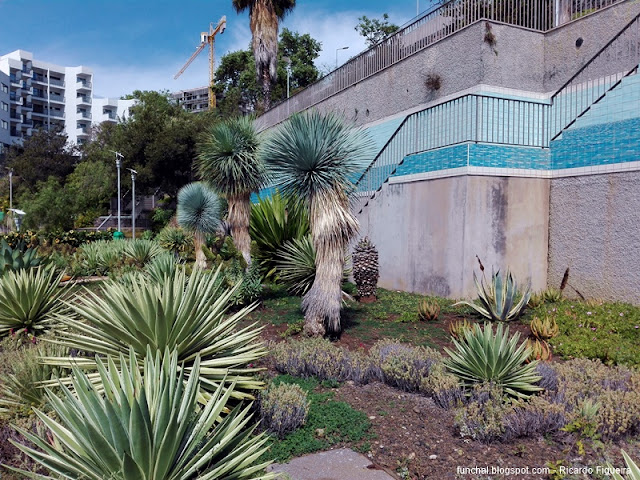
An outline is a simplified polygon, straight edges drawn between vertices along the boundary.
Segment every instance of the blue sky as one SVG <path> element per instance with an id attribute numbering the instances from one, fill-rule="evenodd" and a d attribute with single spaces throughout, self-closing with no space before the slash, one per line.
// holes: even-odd
<path id="1" fill-rule="evenodd" d="M 172 78 L 194 51 L 199 42 L 199 32 L 208 30 L 209 22 L 217 23 L 222 15 L 227 15 L 227 31 L 216 39 L 216 59 L 225 53 L 249 47 L 251 36 L 247 14 L 239 15 L 232 9 L 231 0 L 136 1 L 114 0 L 0 0 L 0 55 L 19 49 L 33 52 L 34 58 L 61 65 L 86 65 L 94 70 L 94 96 L 120 96 L 137 89 L 157 90 L 162 89 L 177 90 L 206 85 L 208 81 L 207 55 L 205 50 L 177 81 Z M 415 16 L 418 4 L 421 11 L 429 7 L 429 0 L 298 0 L 295 9 L 280 25 L 301 33 L 309 33 L 323 44 L 323 51 L 316 64 L 322 71 L 334 68 L 337 47 L 349 46 L 349 50 L 337 52 L 341 63 L 364 49 L 364 42 L 354 29 L 359 16 L 378 17 L 387 12 L 392 22 L 401 25 Z"/>

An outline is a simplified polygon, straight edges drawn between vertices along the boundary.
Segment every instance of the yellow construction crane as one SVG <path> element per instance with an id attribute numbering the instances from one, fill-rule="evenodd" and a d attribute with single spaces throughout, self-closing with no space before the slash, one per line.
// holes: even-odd
<path id="1" fill-rule="evenodd" d="M 209 44 L 209 61 L 210 65 L 209 80 L 209 84 L 210 88 L 209 93 L 209 107 L 212 111 L 216 106 L 216 100 L 215 93 L 213 89 L 214 85 L 215 71 L 215 37 L 218 33 L 222 34 L 226 28 L 226 16 L 223 16 L 219 21 L 216 27 L 214 28 L 211 22 L 209 32 L 201 32 L 201 43 L 193 54 L 181 69 L 174 77 L 175 80 L 183 73 L 204 48 Z"/>

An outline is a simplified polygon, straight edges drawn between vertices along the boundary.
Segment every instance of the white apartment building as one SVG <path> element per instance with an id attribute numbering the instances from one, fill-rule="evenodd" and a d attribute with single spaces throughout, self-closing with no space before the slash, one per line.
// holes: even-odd
<path id="1" fill-rule="evenodd" d="M 93 99 L 93 74 L 90 68 L 83 66 L 70 67 L 60 66 L 34 59 L 32 53 L 22 50 L 17 50 L 0 57 L 0 154 L 7 145 L 22 142 L 23 138 L 31 136 L 36 129 L 45 129 L 60 128 L 66 133 L 70 142 L 80 145 L 89 139 L 91 125 L 107 121 L 114 123 L 128 115 L 128 109 L 137 101 L 108 98 Z"/>
<path id="2" fill-rule="evenodd" d="M 209 110 L 208 109 L 209 96 L 210 88 L 207 86 L 179 91 L 171 94 L 172 98 L 185 110 L 191 112 L 200 112 Z"/>
<path id="3" fill-rule="evenodd" d="M 130 100 L 126 100 L 115 98 L 98 98 L 94 97 L 91 111 L 93 123 L 98 124 L 105 122 L 116 123 L 120 121 L 124 121 L 129 115 L 129 109 L 138 102 L 134 99 Z"/>

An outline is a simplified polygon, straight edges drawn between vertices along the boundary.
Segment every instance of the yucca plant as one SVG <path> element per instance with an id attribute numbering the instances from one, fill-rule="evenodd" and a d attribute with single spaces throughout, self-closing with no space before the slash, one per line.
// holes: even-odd
<path id="1" fill-rule="evenodd" d="M 185 229 L 193 233 L 196 261 L 196 266 L 203 269 L 207 267 L 206 258 L 202 248 L 205 243 L 205 233 L 214 233 L 220 222 L 220 204 L 217 195 L 212 191 L 202 182 L 195 182 L 182 187 L 178 193 L 177 218 L 179 224 Z"/>
<path id="2" fill-rule="evenodd" d="M 132 348 L 141 359 L 145 355 L 148 347 L 160 351 L 177 349 L 179 359 L 190 372 L 197 353 L 202 357 L 201 386 L 204 391 L 214 392 L 221 383 L 238 383 L 232 396 L 240 398 L 252 398 L 251 393 L 263 385 L 252 375 L 261 369 L 248 367 L 267 353 L 264 347 L 258 340 L 261 330 L 253 324 L 240 328 L 239 323 L 255 306 L 251 306 L 225 316 L 235 289 L 223 289 L 220 268 L 214 273 L 204 272 L 196 268 L 189 278 L 181 268 L 159 283 L 142 274 L 128 286 L 113 282 L 105 283 L 98 293 L 89 291 L 67 303 L 74 315 L 58 316 L 58 320 L 65 328 L 58 332 L 57 342 L 67 347 L 116 357 Z M 45 363 L 66 367 L 77 364 L 86 369 L 95 368 L 95 361 L 87 358 L 58 358 L 44 358 Z"/>
<path id="3" fill-rule="evenodd" d="M 158 283 L 163 283 L 165 279 L 174 276 L 176 270 L 181 263 L 176 259 L 174 255 L 168 252 L 164 252 L 156 256 L 148 263 L 144 266 L 144 273 L 150 277 L 154 281 Z"/>
<path id="4" fill-rule="evenodd" d="M 135 262 L 138 266 L 142 267 L 151 261 L 157 256 L 163 253 L 164 251 L 158 243 L 152 240 L 140 239 L 133 239 L 125 242 L 124 254 Z"/>
<path id="5" fill-rule="evenodd" d="M 276 190 L 272 195 L 262 198 L 252 205 L 250 223 L 250 234 L 252 241 L 256 242 L 256 259 L 260 264 L 261 271 L 265 277 L 272 277 L 277 271 L 275 260 L 277 251 L 287 242 L 294 240 L 300 240 L 309 234 L 309 221 L 307 211 L 303 202 L 296 197 L 286 197 Z"/>
<path id="6" fill-rule="evenodd" d="M 483 328 L 476 324 L 470 329 L 464 332 L 464 341 L 453 340 L 456 351 L 452 351 L 445 347 L 445 351 L 449 356 L 444 362 L 447 369 L 459 378 L 462 384 L 466 389 L 471 390 L 474 385 L 489 382 L 493 383 L 501 387 L 505 393 L 511 396 L 521 398 L 527 398 L 532 394 L 542 389 L 534 384 L 542 378 L 536 374 L 537 360 L 526 364 L 531 352 L 524 343 L 518 346 L 519 332 L 509 338 L 509 327 L 503 328 L 503 324 L 498 324 L 494 335 L 491 324 L 486 323 Z"/>
<path id="7" fill-rule="evenodd" d="M 51 471 L 51 475 L 38 475 L 37 478 L 95 479 L 131 480 L 135 479 L 174 480 L 197 478 L 202 480 L 261 479 L 273 478 L 272 474 L 262 474 L 268 462 L 258 464 L 258 459 L 267 449 L 264 434 L 253 436 L 253 428 L 249 427 L 251 405 L 239 404 L 229 412 L 224 413 L 234 387 L 224 390 L 221 386 L 213 391 L 211 397 L 201 409 L 197 403 L 201 363 L 199 355 L 195 355 L 190 367 L 193 374 L 187 377 L 185 365 L 179 362 L 177 352 L 155 352 L 149 350 L 142 361 L 132 350 L 127 358 L 121 354 L 116 358 L 96 359 L 101 388 L 97 388 L 78 366 L 73 367 L 72 389 L 62 386 L 62 399 L 49 391 L 48 398 L 55 413 L 55 421 L 36 408 L 36 414 L 49 430 L 48 436 L 38 436 L 20 428 L 16 428 L 35 448 L 12 441 L 17 448 Z M 33 478 L 33 473 L 11 469 Z"/>
<path id="8" fill-rule="evenodd" d="M 531 322 L 530 327 L 532 334 L 537 338 L 541 340 L 547 340 L 557 336 L 559 332 L 559 328 L 555 318 L 545 316 L 543 320 L 538 317 L 536 315 Z"/>
<path id="9" fill-rule="evenodd" d="M 82 245 L 76 253 L 76 259 L 82 266 L 85 272 L 91 275 L 105 275 L 117 267 L 122 264 L 125 256 L 126 242 L 107 240 L 100 240 Z"/>
<path id="10" fill-rule="evenodd" d="M 498 271 L 492 274 L 491 283 L 485 282 L 484 273 L 480 283 L 474 271 L 473 277 L 478 294 L 478 299 L 480 305 L 474 302 L 464 301 L 458 302 L 453 306 L 465 304 L 471 307 L 481 315 L 491 321 L 499 321 L 504 322 L 512 320 L 518 317 L 526 307 L 531 295 L 530 288 L 528 285 L 518 300 L 519 293 L 517 285 L 511 273 L 508 269 L 504 276 Z"/>
<path id="11" fill-rule="evenodd" d="M 342 295 L 341 287 L 345 252 L 351 239 L 357 234 L 359 223 L 350 206 L 355 194 L 354 178 L 362 172 L 373 158 L 373 143 L 365 131 L 351 126 L 341 117 L 335 114 L 323 114 L 315 110 L 292 116 L 273 133 L 263 148 L 263 153 L 277 186 L 287 195 L 294 195 L 304 200 L 309 212 L 312 239 L 316 255 L 316 275 L 312 286 L 303 297 L 301 304 L 305 317 L 305 333 L 314 336 L 323 336 L 327 330 L 337 332 L 341 330 L 340 314 Z"/>
<path id="12" fill-rule="evenodd" d="M 63 306 L 61 299 L 65 292 L 63 288 L 58 287 L 64 273 L 57 274 L 53 268 L 39 267 L 33 269 L 25 269 L 7 272 L 0 280 L 0 338 L 12 331 L 16 333 L 23 331 L 38 336 L 48 329 L 55 314 L 61 311 Z"/>
<path id="13" fill-rule="evenodd" d="M 249 231 L 251 204 L 250 199 L 251 193 L 259 191 L 265 181 L 265 168 L 262 158 L 258 155 L 259 137 L 253 117 L 236 117 L 213 125 L 204 137 L 204 141 L 198 145 L 199 152 L 196 162 L 199 177 L 228 201 L 228 214 L 227 219 L 236 248 L 241 252 L 247 264 L 251 263 L 250 249 L 251 239 Z"/>

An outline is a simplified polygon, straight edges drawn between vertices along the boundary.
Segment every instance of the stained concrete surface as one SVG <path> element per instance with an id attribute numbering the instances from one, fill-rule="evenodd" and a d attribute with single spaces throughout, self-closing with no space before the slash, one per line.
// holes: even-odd
<path id="1" fill-rule="evenodd" d="M 280 480 L 395 480 L 395 477 L 383 470 L 376 468 L 367 457 L 352 450 L 343 448 L 304 456 L 292 460 L 286 464 L 273 464 L 267 470 L 282 473 L 276 478 Z"/>

